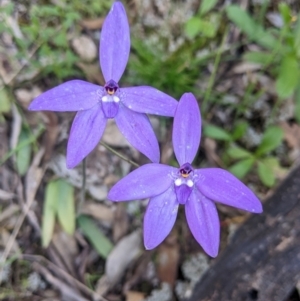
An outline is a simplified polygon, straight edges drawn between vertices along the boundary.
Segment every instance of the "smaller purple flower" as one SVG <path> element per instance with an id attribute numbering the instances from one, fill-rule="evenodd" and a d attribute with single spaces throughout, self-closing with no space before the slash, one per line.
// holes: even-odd
<path id="1" fill-rule="evenodd" d="M 53 88 L 39 96 L 30 104 L 29 109 L 35 111 L 41 110 L 58 111 L 78 111 L 74 119 L 71 129 L 67 149 L 67 168 L 73 168 L 78 164 L 95 148 L 102 136 L 106 125 L 107 119 L 114 118 L 119 129 L 129 143 L 154 162 L 159 162 L 160 153 L 157 140 L 149 119 L 146 114 L 152 114 L 173 117 L 177 106 L 177 100 L 154 88 L 146 86 L 121 88 L 117 85 L 127 65 L 130 49 L 130 31 L 125 9 L 121 2 L 115 1 L 104 22 L 101 34 L 99 51 L 100 65 L 106 83 L 103 87 L 80 80 L 72 80 Z"/>
<path id="2" fill-rule="evenodd" d="M 197 101 L 192 93 L 185 93 L 180 100 L 175 114 L 173 128 L 173 144 L 175 155 L 179 163 L 179 168 L 154 163 L 144 165 L 129 174 L 113 186 L 108 195 L 108 199 L 115 201 L 127 201 L 137 199 L 150 198 L 144 218 L 144 244 L 147 249 L 153 249 L 164 240 L 171 230 L 175 222 L 179 205 L 185 205 L 186 218 L 190 229 L 194 237 L 208 255 L 216 257 L 218 253 L 220 236 L 220 225 L 215 202 L 221 203 L 255 213 L 262 213 L 262 205 L 254 193 L 228 171 L 218 168 L 212 168 L 194 169 L 191 164 L 197 152 L 201 137 L 201 116 Z"/>

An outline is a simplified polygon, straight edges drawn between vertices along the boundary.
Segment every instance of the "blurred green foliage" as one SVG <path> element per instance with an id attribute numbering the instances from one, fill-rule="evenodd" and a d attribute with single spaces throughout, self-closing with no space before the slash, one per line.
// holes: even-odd
<path id="1" fill-rule="evenodd" d="M 26 12 L 19 14 L 18 24 L 20 31 L 19 35 L 9 24 L 8 18 L 17 11 L 17 3 L 11 2 L 1 8 L 1 12 L 0 33 L 6 32 L 10 33 L 13 38 L 18 49 L 10 58 L 21 60 L 26 63 L 26 72 L 38 73 L 42 77 L 52 74 L 59 82 L 66 77 L 83 77 L 82 72 L 75 66 L 79 59 L 77 55 L 72 51 L 69 42 L 72 36 L 76 36 L 81 29 L 78 22 L 85 18 L 98 18 L 105 15 L 110 6 L 112 1 L 99 1 L 87 0 L 83 6 L 82 1 L 76 0 L 71 1 L 63 0 L 55 4 L 49 1 L 45 1 L 29 2 L 26 6 Z"/>
<path id="2" fill-rule="evenodd" d="M 248 51 L 244 56 L 245 60 L 259 64 L 266 70 L 273 74 L 276 79 L 276 91 L 280 99 L 286 99 L 295 93 L 296 97 L 296 105 L 295 116 L 299 123 L 300 121 L 300 35 L 300 13 L 296 16 L 292 14 L 290 7 L 283 1 L 277 6 L 284 25 L 280 28 L 271 27 L 267 29 L 262 26 L 255 18 L 238 6 L 234 5 L 228 6 L 226 10 L 228 18 L 238 26 L 241 30 L 252 41 L 263 47 L 264 51 Z"/>

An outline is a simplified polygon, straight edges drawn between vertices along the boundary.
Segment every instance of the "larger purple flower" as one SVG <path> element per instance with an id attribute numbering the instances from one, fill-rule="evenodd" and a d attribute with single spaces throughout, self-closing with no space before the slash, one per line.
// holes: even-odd
<path id="1" fill-rule="evenodd" d="M 94 149 L 102 136 L 108 118 L 114 118 L 118 127 L 127 140 L 137 149 L 145 155 L 153 162 L 159 162 L 160 153 L 157 140 L 146 113 L 167 116 L 174 116 L 177 104 L 176 100 L 162 92 L 148 86 L 120 88 L 118 84 L 127 64 L 130 50 L 130 37 L 129 26 L 125 10 L 121 2 L 115 2 L 104 22 L 100 40 L 100 65 L 106 83 L 104 87 L 79 80 L 68 81 L 42 94 L 31 103 L 28 110 L 73 111 L 78 111 L 73 122 L 67 148 L 67 167 L 73 168 Z"/>
<path id="2" fill-rule="evenodd" d="M 144 242 L 146 249 L 153 249 L 163 241 L 172 229 L 176 219 L 179 204 L 185 205 L 186 218 L 192 234 L 208 255 L 213 257 L 217 256 L 219 247 L 220 225 L 215 203 L 217 202 L 255 213 L 262 213 L 262 205 L 252 191 L 226 170 L 215 168 L 194 169 L 191 164 L 197 152 L 200 143 L 201 133 L 201 118 L 199 108 L 195 97 L 190 93 L 186 93 L 181 98 L 174 117 L 173 134 L 173 144 L 175 155 L 181 167 L 177 168 L 161 164 L 147 164 L 133 171 L 113 186 L 108 195 L 109 199 L 113 201 L 125 201 L 139 199 L 150 198 L 144 220 Z"/>

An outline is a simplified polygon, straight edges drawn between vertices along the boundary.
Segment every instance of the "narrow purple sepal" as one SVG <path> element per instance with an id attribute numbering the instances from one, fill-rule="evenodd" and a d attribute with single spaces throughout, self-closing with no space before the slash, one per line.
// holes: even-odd
<path id="1" fill-rule="evenodd" d="M 100 100 L 98 91 L 102 91 L 103 87 L 89 83 L 84 81 L 78 80 L 73 80 L 62 84 L 43 93 L 32 101 L 28 108 L 29 110 L 36 111 L 42 110 L 51 111 L 77 111 L 86 110 L 91 108 L 97 104 Z"/>
<path id="2" fill-rule="evenodd" d="M 150 159 L 153 163 L 158 163 L 160 158 L 160 154 L 158 142 L 148 117 L 144 114 L 135 112 L 129 109 L 120 103 L 119 112 L 115 118 L 116 123 L 120 131 L 130 144 Z"/>
<path id="3" fill-rule="evenodd" d="M 125 201 L 141 199 L 152 197 L 162 193 L 168 189 L 171 185 L 173 183 L 172 174 L 176 173 L 176 168 L 161 164 L 149 163 L 151 164 L 146 164 L 133 171 L 123 178 L 112 187 L 108 194 L 108 199 L 114 201 Z"/>
<path id="4" fill-rule="evenodd" d="M 120 93 L 123 103 L 129 108 L 134 111 L 144 113 L 157 115 L 164 116 L 168 116 L 173 117 L 178 103 L 175 99 L 168 95 L 154 88 L 146 86 L 139 86 L 141 87 L 136 87 L 122 88 Z"/>
<path id="5" fill-rule="evenodd" d="M 196 99 L 192 93 L 186 93 L 182 95 L 182 96 L 177 107 L 174 119 L 173 125 L 173 129 L 172 138 L 174 151 L 177 159 L 180 165 L 187 163 L 192 163 L 197 152 L 200 143 L 201 135 L 201 119 L 199 107 Z"/>
<path id="6" fill-rule="evenodd" d="M 214 203 L 208 199 L 203 195 L 195 188 L 185 206 L 186 218 L 190 229 L 194 237 L 197 241 L 202 247 L 206 253 L 212 257 L 216 257 L 218 253 L 220 237 L 220 224 L 218 215 L 216 207 Z"/>
<path id="7" fill-rule="evenodd" d="M 84 111 L 79 111 L 75 117 L 72 125 L 68 142 L 67 151 L 67 168 L 73 168 L 78 164 L 95 148 L 101 138 L 105 128 L 106 124 L 106 118 L 105 118 L 100 104 L 91 109 Z"/>
<path id="8" fill-rule="evenodd" d="M 102 29 L 100 40 L 99 54 L 100 60 L 100 65 L 106 82 L 113 80 L 118 82 L 122 75 L 124 71 L 128 61 L 130 49 L 130 32 L 129 25 L 125 9 L 121 2 L 117 1 L 113 5 L 104 22 Z"/>
<path id="9" fill-rule="evenodd" d="M 246 186 L 237 178 L 227 171 L 219 168 L 208 168 L 204 169 L 199 169 L 194 172 L 199 176 L 197 180 L 196 185 L 200 191 L 208 198 L 214 201 L 218 202 L 254 213 L 262 213 L 262 204 L 252 191 Z"/>
<path id="10" fill-rule="evenodd" d="M 170 187 L 167 191 L 157 196 L 150 199 L 144 218 L 144 244 L 146 249 L 150 250 L 156 247 L 165 239 L 172 229 L 176 220 L 178 209 L 178 204 L 176 200 L 176 196 L 173 187 Z"/>

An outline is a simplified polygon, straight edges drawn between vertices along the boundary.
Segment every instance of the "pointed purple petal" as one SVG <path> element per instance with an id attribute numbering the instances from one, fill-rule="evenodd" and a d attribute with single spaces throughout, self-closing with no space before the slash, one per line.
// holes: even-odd
<path id="1" fill-rule="evenodd" d="M 214 201 L 218 202 L 241 209 L 255 213 L 262 213 L 262 204 L 252 191 L 233 175 L 227 171 L 222 169 L 216 168 L 207 168 L 203 169 L 194 170 L 198 178 L 196 185 L 201 192 L 208 198 Z"/>
<path id="2" fill-rule="evenodd" d="M 103 88 L 100 86 L 89 83 L 84 81 L 78 80 L 73 80 L 62 84 L 43 93 L 39 96 L 33 100 L 28 109 L 34 111 L 44 110 L 53 111 L 78 111 L 90 109 L 98 103 L 100 99 L 99 93 Z"/>
<path id="3" fill-rule="evenodd" d="M 173 128 L 172 141 L 173 139 L 173 146 L 176 157 L 180 165 L 187 163 L 192 163 L 193 160 L 197 152 L 200 143 L 201 135 L 201 117 L 199 107 L 196 99 L 192 93 L 185 93 L 181 98 L 177 107 L 174 119 Z"/>
<path id="4" fill-rule="evenodd" d="M 121 2 L 115 2 L 112 7 L 105 20 L 103 25 L 101 34 L 99 51 L 100 61 L 101 68 L 106 82 L 113 80 L 118 82 L 122 75 L 124 71 L 127 64 L 130 50 L 130 31 L 125 9 Z"/>
<path id="5" fill-rule="evenodd" d="M 141 87 L 136 87 L 122 88 L 120 94 L 122 102 L 129 108 L 134 111 L 143 113 L 159 115 L 164 116 L 169 116 L 173 117 L 178 103 L 175 99 L 168 95 L 154 88 L 146 86 L 139 86 Z"/>
<path id="6" fill-rule="evenodd" d="M 112 187 L 108 194 L 108 199 L 115 201 L 127 201 L 131 200 L 142 199 L 152 197 L 162 193 L 168 189 L 171 185 L 173 181 L 172 174 L 176 172 L 176 168 L 161 164 L 150 163 L 152 164 L 146 164 L 130 173 L 125 177 L 123 178 Z"/>
<path id="7" fill-rule="evenodd" d="M 167 236 L 170 232 L 174 225 L 176 218 L 178 210 L 179 205 L 176 200 L 176 196 L 172 186 L 167 191 L 157 196 L 150 199 L 144 218 L 144 244 L 146 249 L 149 250 L 154 248 L 160 244 Z"/>
<path id="8" fill-rule="evenodd" d="M 197 241 L 202 247 L 206 253 L 212 257 L 216 257 L 218 253 L 220 237 L 220 224 L 218 215 L 216 207 L 214 203 L 208 199 L 203 195 L 195 188 L 185 206 L 186 218 L 190 229 L 194 237 Z"/>
<path id="9" fill-rule="evenodd" d="M 67 151 L 67 168 L 73 168 L 78 164 L 95 148 L 99 141 L 102 135 L 106 125 L 106 118 L 105 118 L 100 104 L 89 110 L 83 111 L 78 112 L 75 117 L 71 128 L 70 135 L 68 142 Z"/>
<path id="10" fill-rule="evenodd" d="M 120 103 L 118 115 L 115 118 L 116 123 L 120 131 L 133 147 L 134 147 L 150 159 L 153 163 L 158 163 L 160 158 L 160 153 L 157 139 L 154 132 L 151 124 L 147 115 L 140 113 L 135 112 L 127 108 Z"/>

